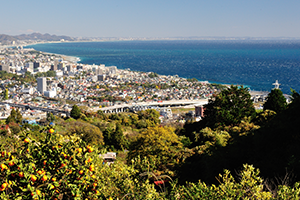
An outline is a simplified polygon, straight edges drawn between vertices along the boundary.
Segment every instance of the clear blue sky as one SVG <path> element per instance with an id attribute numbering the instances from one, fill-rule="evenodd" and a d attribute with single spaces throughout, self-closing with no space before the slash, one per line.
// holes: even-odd
<path id="1" fill-rule="evenodd" d="M 300 0 L 146 0 L 50 0 L 46 1 L 42 0 L 2 0 L 0 6 L 1 6 L 0 17 L 1 21 L 0 26 L 0 34 L 18 35 L 24 33 L 30 33 L 34 32 L 73 36 L 96 37 L 166 37 L 213 36 L 242 37 L 246 36 L 253 37 L 300 37 Z"/>

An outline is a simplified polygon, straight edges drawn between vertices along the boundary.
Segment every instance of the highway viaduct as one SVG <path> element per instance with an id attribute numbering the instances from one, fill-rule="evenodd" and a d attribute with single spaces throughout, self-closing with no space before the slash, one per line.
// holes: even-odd
<path id="1" fill-rule="evenodd" d="M 158 107 L 178 107 L 192 105 L 204 105 L 208 103 L 208 99 L 203 99 L 199 100 L 182 100 L 174 101 L 152 102 L 143 102 L 128 104 L 124 104 L 116 105 L 108 107 L 90 109 L 95 112 L 96 111 L 101 110 L 105 113 L 109 113 L 130 112 L 134 112 L 142 110 L 151 109 L 151 108 L 155 109 Z M 7 104 L 12 107 L 17 107 L 22 109 L 39 110 L 46 112 L 50 112 L 54 114 L 64 114 L 68 116 L 70 115 L 70 112 L 68 111 L 56 109 L 39 107 L 30 105 L 19 104 L 6 102 L 0 102 L 0 105 L 5 105 Z"/>

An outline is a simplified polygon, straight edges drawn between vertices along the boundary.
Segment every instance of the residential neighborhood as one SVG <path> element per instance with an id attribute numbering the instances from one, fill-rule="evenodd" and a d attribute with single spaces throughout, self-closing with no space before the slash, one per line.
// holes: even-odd
<path id="1" fill-rule="evenodd" d="M 95 65 L 90 65 L 78 63 L 79 58 L 61 55 L 45 53 L 25 48 L 20 46 L 12 48 L 4 48 L 0 50 L 0 73 L 11 73 L 20 77 L 31 77 L 33 81 L 31 83 L 18 80 L 14 77 L 0 80 L 0 93 L 4 94 L 5 90 L 8 90 L 9 97 L 2 101 L 9 103 L 28 105 L 27 109 L 22 109 L 22 114 L 24 118 L 33 118 L 37 120 L 46 116 L 46 113 L 39 110 L 31 110 L 29 106 L 52 109 L 69 112 L 74 104 L 85 106 L 89 109 L 94 111 L 101 108 L 124 104 L 129 105 L 154 102 L 158 103 L 167 102 L 171 102 L 192 101 L 190 102 L 201 100 L 206 100 L 221 88 L 226 86 L 205 82 L 201 82 L 197 80 L 178 77 L 177 75 L 173 76 L 159 75 L 152 72 L 144 72 L 132 71 L 129 69 L 119 69 L 115 66 Z M 9 115 L 11 107 L 5 103 L 0 109 L 0 117 L 3 119 Z M 173 116 L 163 114 L 167 108 L 165 109 L 160 109 L 162 117 L 171 118 Z M 255 99 L 261 97 L 256 95 Z"/>

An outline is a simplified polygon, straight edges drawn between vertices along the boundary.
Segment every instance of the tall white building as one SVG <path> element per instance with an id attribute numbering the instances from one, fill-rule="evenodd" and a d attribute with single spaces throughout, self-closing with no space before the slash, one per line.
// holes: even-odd
<path id="1" fill-rule="evenodd" d="M 37 89 L 41 94 L 45 93 L 43 92 L 46 91 L 47 87 L 46 77 L 39 77 L 41 78 L 37 78 Z"/>

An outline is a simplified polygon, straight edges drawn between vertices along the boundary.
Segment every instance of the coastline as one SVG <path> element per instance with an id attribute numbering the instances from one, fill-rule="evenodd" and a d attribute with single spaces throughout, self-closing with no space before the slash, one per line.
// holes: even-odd
<path id="1" fill-rule="evenodd" d="M 51 54 L 56 55 L 61 57 L 65 60 L 73 63 L 79 63 L 77 62 L 81 61 L 80 57 L 72 56 L 61 54 L 54 53 L 48 52 L 39 51 L 45 54 Z M 39 43 L 31 44 L 24 46 L 26 50 L 26 47 L 30 46 L 33 46 L 37 44 L 46 44 L 51 43 L 49 44 L 54 43 L 64 43 L 62 42 L 42 42 L 44 43 Z M 36 49 L 33 48 L 35 51 Z M 29 47 L 31 48 L 33 47 Z"/>
<path id="2" fill-rule="evenodd" d="M 122 41 L 133 41 L 131 40 L 95 40 L 91 41 L 59 41 L 43 42 L 39 42 L 31 44 L 24 46 L 25 48 L 29 46 L 33 46 L 39 44 L 43 44 L 62 43 L 80 43 L 99 42 L 108 42 L 117 41 L 115 42 Z M 42 52 L 44 53 L 57 55 L 61 57 L 65 60 L 73 63 L 77 63 L 81 61 L 81 59 L 80 57 L 72 56 L 61 54 L 46 52 Z M 243 85 L 245 87 L 249 88 L 249 91 L 251 95 L 262 95 L 270 93 L 268 92 L 270 91 L 265 91 L 251 90 L 251 87 L 247 85 Z M 233 85 L 237 86 L 241 86 L 242 84 L 236 84 L 220 83 L 212 82 L 205 80 L 197 80 L 203 82 L 201 81 L 207 82 L 210 84 L 219 84 L 227 86 Z M 159 74 L 162 75 L 169 75 L 167 74 Z M 118 68 L 121 70 L 126 70 L 124 69 Z M 186 77 L 183 77 L 179 76 L 179 77 L 184 78 Z M 29 48 L 33 48 L 33 49 L 35 48 L 31 47 Z M 86 63 L 81 63 L 84 64 Z M 12 47 L 11 45 L 10 47 Z M 86 65 L 88 65 L 87 63 Z"/>

